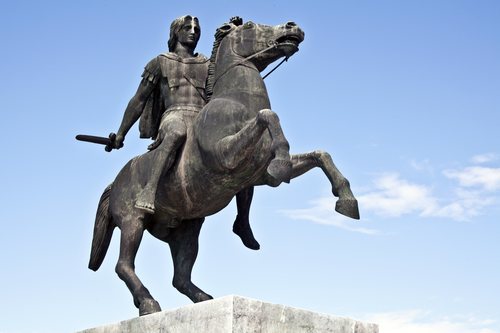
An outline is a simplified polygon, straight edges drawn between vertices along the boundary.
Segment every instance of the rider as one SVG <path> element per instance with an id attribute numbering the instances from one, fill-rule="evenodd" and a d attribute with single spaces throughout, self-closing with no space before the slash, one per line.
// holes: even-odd
<path id="1" fill-rule="evenodd" d="M 139 126 L 141 138 L 151 138 L 155 140 L 147 149 L 154 150 L 155 166 L 152 170 L 146 185 L 136 198 L 135 207 L 152 214 L 155 212 L 154 202 L 158 183 L 163 172 L 167 172 L 173 164 L 178 150 L 186 140 L 187 129 L 191 127 L 195 117 L 206 103 L 205 89 L 209 60 L 204 56 L 194 52 L 201 34 L 198 18 L 187 15 L 176 19 L 171 24 L 168 44 L 169 52 L 156 57 L 147 64 L 137 91 L 128 104 L 114 142 L 114 148 L 118 149 L 122 147 L 125 136 L 136 121 L 141 117 Z M 248 214 L 254 188 L 248 188 L 237 194 L 238 215 L 232 229 L 242 240 L 246 247 L 256 250 L 260 248 L 259 243 L 255 240 L 248 221 Z"/>

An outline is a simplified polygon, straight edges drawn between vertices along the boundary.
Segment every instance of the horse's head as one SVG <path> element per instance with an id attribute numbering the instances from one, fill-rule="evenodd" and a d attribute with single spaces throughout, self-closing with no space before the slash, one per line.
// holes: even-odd
<path id="1" fill-rule="evenodd" d="M 223 41 L 232 51 L 234 55 L 238 56 L 244 59 L 246 58 L 256 66 L 259 71 L 264 70 L 269 64 L 282 57 L 289 57 L 298 51 L 298 46 L 304 39 L 304 33 L 296 23 L 292 22 L 288 22 L 284 24 L 273 26 L 258 24 L 249 21 L 243 24 L 237 25 L 232 23 L 222 26 L 219 30 L 227 33 Z"/>
<path id="2" fill-rule="evenodd" d="M 233 18 L 230 23 L 225 24 L 217 29 L 208 72 L 209 72 L 206 89 L 207 97 L 210 99 L 215 90 L 216 83 L 230 70 L 241 65 L 245 67 L 253 67 L 260 72 L 264 70 L 268 65 L 282 57 L 289 57 L 298 51 L 298 46 L 304 39 L 304 32 L 293 22 L 289 22 L 281 25 L 273 26 L 258 24 L 249 21 L 243 25 L 241 18 Z"/>

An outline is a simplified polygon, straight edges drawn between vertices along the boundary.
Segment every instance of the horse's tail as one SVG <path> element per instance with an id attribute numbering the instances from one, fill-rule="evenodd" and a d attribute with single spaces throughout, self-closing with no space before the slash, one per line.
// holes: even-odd
<path id="1" fill-rule="evenodd" d="M 92 245 L 89 266 L 88 266 L 90 270 L 97 271 L 101 265 L 103 261 L 109 246 L 115 226 L 109 213 L 109 200 L 112 184 L 110 184 L 104 191 L 100 199 L 95 221 Z"/>

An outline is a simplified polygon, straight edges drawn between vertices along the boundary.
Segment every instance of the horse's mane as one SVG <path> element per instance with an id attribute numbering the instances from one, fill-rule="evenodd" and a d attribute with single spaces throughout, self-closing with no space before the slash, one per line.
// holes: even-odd
<path id="1" fill-rule="evenodd" d="M 236 18 L 231 18 L 230 23 L 224 23 L 221 27 L 217 29 L 214 36 L 215 38 L 212 51 L 211 56 L 209 60 L 208 74 L 205 91 L 207 102 L 211 99 L 215 82 L 215 75 L 216 59 L 219 47 L 223 39 L 238 26 L 242 24 L 242 19 L 238 17 L 234 17 Z"/>

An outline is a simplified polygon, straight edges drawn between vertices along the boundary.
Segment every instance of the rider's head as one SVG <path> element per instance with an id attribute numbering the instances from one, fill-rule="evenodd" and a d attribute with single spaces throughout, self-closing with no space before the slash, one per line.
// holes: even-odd
<path id="1" fill-rule="evenodd" d="M 198 18 L 190 15 L 185 15 L 174 20 L 170 27 L 170 37 L 168 43 L 169 52 L 173 52 L 178 42 L 185 46 L 193 50 L 194 50 L 196 46 L 201 35 L 201 29 L 199 23 Z"/>

